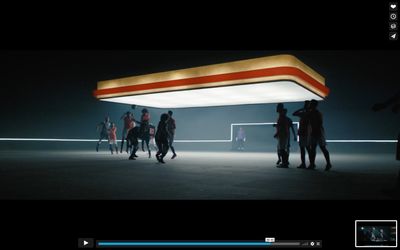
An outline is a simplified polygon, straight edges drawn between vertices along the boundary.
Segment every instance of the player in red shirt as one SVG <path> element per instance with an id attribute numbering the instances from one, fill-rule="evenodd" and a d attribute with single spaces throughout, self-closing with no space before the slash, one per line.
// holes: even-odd
<path id="1" fill-rule="evenodd" d="M 133 128 L 135 124 L 134 123 L 134 118 L 132 113 L 128 111 L 128 112 L 125 113 L 120 119 L 124 121 L 124 127 L 122 131 L 122 135 L 121 144 L 120 153 L 122 153 L 124 142 L 129 131 L 129 130 Z M 128 140 L 127 143 L 126 151 L 128 154 L 128 147 L 129 149 Z"/>
<path id="2" fill-rule="evenodd" d="M 112 122 L 111 127 L 109 130 L 109 147 L 112 155 L 113 153 L 113 152 L 114 147 L 117 155 L 118 153 L 117 139 L 116 134 L 117 129 L 114 122 L 113 124 Z"/>

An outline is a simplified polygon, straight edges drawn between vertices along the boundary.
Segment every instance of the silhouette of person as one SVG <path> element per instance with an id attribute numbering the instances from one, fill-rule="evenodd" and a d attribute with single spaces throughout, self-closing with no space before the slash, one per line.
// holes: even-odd
<path id="1" fill-rule="evenodd" d="M 244 148 L 244 143 L 246 140 L 246 135 L 244 130 L 241 126 L 237 132 L 236 139 L 235 137 L 237 145 L 237 150 L 242 150 L 243 152 Z"/>
<path id="2" fill-rule="evenodd" d="M 284 168 L 288 168 L 289 163 L 288 161 L 289 157 L 288 148 L 288 144 L 290 136 L 289 135 L 290 131 L 289 130 L 289 121 L 284 110 L 283 105 L 284 104 L 278 104 L 277 109 L 277 113 L 278 111 L 279 115 L 276 126 L 276 133 L 274 136 L 278 141 L 277 147 L 278 153 L 278 157 L 280 157 L 282 161 L 282 164 L 278 165 L 277 166 L 277 167 Z"/>
<path id="3" fill-rule="evenodd" d="M 127 135 L 127 139 L 129 147 L 131 147 L 131 154 L 129 158 L 129 160 L 136 160 L 135 157 L 139 157 L 136 154 L 137 151 L 139 147 L 138 144 L 139 131 L 139 127 L 135 126 L 133 128 L 129 130 Z"/>
<path id="4" fill-rule="evenodd" d="M 142 111 L 140 126 L 140 136 L 139 136 L 142 140 L 142 150 L 144 153 L 144 144 L 146 141 L 146 145 L 149 152 L 149 158 L 151 157 L 151 153 L 149 147 L 149 128 L 150 118 L 150 114 L 146 108 L 145 107 Z"/>
<path id="5" fill-rule="evenodd" d="M 293 113 L 293 116 L 297 116 L 300 118 L 299 123 L 298 135 L 299 137 L 299 143 L 301 159 L 301 165 L 298 166 L 298 168 L 306 168 L 306 163 L 305 159 L 306 149 L 310 157 L 309 146 L 309 121 L 308 114 L 310 101 L 306 100 L 304 104 L 304 107 L 298 110 Z"/>
<path id="6" fill-rule="evenodd" d="M 169 117 L 167 121 L 167 125 L 168 139 L 169 148 L 170 148 L 173 154 L 174 155 L 170 158 L 173 159 L 177 156 L 177 155 L 173 146 L 174 139 L 176 127 L 176 123 L 174 119 L 172 117 L 173 113 L 170 109 L 168 112 Z"/>
<path id="7" fill-rule="evenodd" d="M 124 114 L 124 115 L 119 119 L 124 121 L 124 126 L 122 131 L 122 135 L 121 144 L 120 153 L 122 153 L 124 142 L 126 139 L 127 134 L 131 128 L 132 129 L 134 126 L 134 119 L 133 114 L 129 111 L 125 113 Z M 129 146 L 127 141 L 126 151 L 128 154 L 128 150 Z"/>
<path id="8" fill-rule="evenodd" d="M 397 92 L 397 93 L 385 101 L 377 104 L 373 105 L 372 110 L 376 112 L 387 108 L 390 107 L 391 107 L 391 111 L 395 114 L 399 113 L 400 109 L 400 91 Z M 400 160 L 400 131 L 397 138 L 396 158 L 396 160 Z M 400 171 L 399 169 L 398 178 L 398 185 L 400 188 Z"/>
<path id="9" fill-rule="evenodd" d="M 310 147 L 309 152 L 310 164 L 308 169 L 315 169 L 316 150 L 317 146 L 319 146 L 324 155 L 326 160 L 326 164 L 325 171 L 329 171 L 332 167 L 330 160 L 330 155 L 326 147 L 325 131 L 324 131 L 322 114 L 317 108 L 319 102 L 313 99 L 310 102 L 308 115 L 311 132 L 310 137 Z"/>
<path id="10" fill-rule="evenodd" d="M 156 153 L 156 157 L 159 162 L 161 163 L 165 163 L 164 160 L 163 160 L 169 149 L 168 142 L 167 121 L 169 117 L 169 115 L 165 113 L 163 113 L 160 118 L 160 120 L 158 124 L 157 129 L 155 136 L 156 143 L 158 148 L 158 152 Z"/>
<path id="11" fill-rule="evenodd" d="M 288 117 L 287 116 L 287 110 L 285 107 L 282 111 L 287 120 L 288 124 L 288 126 L 290 130 L 288 133 L 288 141 L 287 148 L 288 160 L 290 156 L 290 131 L 292 132 L 294 139 L 294 141 L 297 141 L 296 134 L 294 127 L 293 121 Z M 288 164 L 290 165 L 289 161 Z"/>
<path id="12" fill-rule="evenodd" d="M 278 166 L 282 163 L 282 159 L 281 152 L 279 149 L 279 144 L 278 142 L 277 151 L 278 161 L 276 163 L 277 167 Z M 280 104 L 277 104 L 276 108 L 276 112 L 279 114 L 284 108 L 284 107 L 283 103 L 278 103 Z M 274 124 L 273 127 L 277 128 L 277 124 Z M 274 138 L 276 138 L 275 135 Z"/>
<path id="13" fill-rule="evenodd" d="M 99 149 L 99 146 L 104 138 L 108 140 L 110 125 L 111 127 L 110 118 L 107 116 L 106 116 L 104 121 L 99 123 L 96 129 L 98 132 L 100 127 L 100 133 L 99 140 L 97 143 L 96 148 L 97 153 Z"/>
<path id="14" fill-rule="evenodd" d="M 378 240 L 383 241 L 387 239 L 385 238 L 387 238 L 385 233 L 383 229 L 381 228 L 378 233 L 378 237 L 377 235 Z"/>

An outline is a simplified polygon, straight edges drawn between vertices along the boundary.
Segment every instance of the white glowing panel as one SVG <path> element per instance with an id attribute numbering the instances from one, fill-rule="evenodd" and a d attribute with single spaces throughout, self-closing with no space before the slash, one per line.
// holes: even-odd
<path id="1" fill-rule="evenodd" d="M 319 100 L 323 100 L 320 96 L 292 81 L 275 81 L 270 82 L 229 86 L 210 88 L 174 91 L 139 95 L 128 96 L 100 99 L 103 101 L 159 108 L 173 108 L 196 107 L 221 106 L 249 104 L 299 102 L 312 99 Z"/>

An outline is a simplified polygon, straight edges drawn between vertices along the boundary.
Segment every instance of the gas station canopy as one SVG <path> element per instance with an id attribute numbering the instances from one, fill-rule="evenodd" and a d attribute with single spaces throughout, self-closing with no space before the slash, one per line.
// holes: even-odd
<path id="1" fill-rule="evenodd" d="M 218 106 L 252 104 L 298 102 L 311 99 L 322 100 L 328 96 L 330 90 L 325 85 L 325 79 L 320 75 L 295 57 L 290 55 L 278 55 L 251 59 L 171 71 L 123 78 L 98 82 L 94 95 L 98 99 L 103 101 L 160 108 L 177 108 Z"/>

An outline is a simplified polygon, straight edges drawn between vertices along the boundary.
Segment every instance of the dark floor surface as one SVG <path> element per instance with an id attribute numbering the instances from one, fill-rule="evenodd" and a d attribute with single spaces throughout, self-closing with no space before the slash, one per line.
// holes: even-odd
<path id="1" fill-rule="evenodd" d="M 399 199 L 398 192 L 394 189 L 400 164 L 393 159 L 393 155 L 381 153 L 371 154 L 354 154 L 348 153 L 332 154 L 333 169 L 328 172 L 323 171 L 325 166 L 322 155 L 317 156 L 317 170 L 304 170 L 295 168 L 300 164 L 298 153 L 291 154 L 291 164 L 289 169 L 276 168 L 276 153 L 224 152 L 179 152 L 177 158 L 172 161 L 170 153 L 166 158 L 166 164 L 157 163 L 154 156 L 150 160 L 144 152 L 139 152 L 139 158 L 135 161 L 129 161 L 127 154 L 112 155 L 104 150 L 100 152 L 47 150 L 45 151 L 0 151 L 0 199 L 55 199 L 59 200 L 70 199 L 93 199 L 108 200 L 121 199 L 125 200 L 136 199 L 176 199 L 180 200 L 215 199 L 233 199 L 237 200 L 248 199 L 281 199 L 288 200 L 319 199 Z"/>

